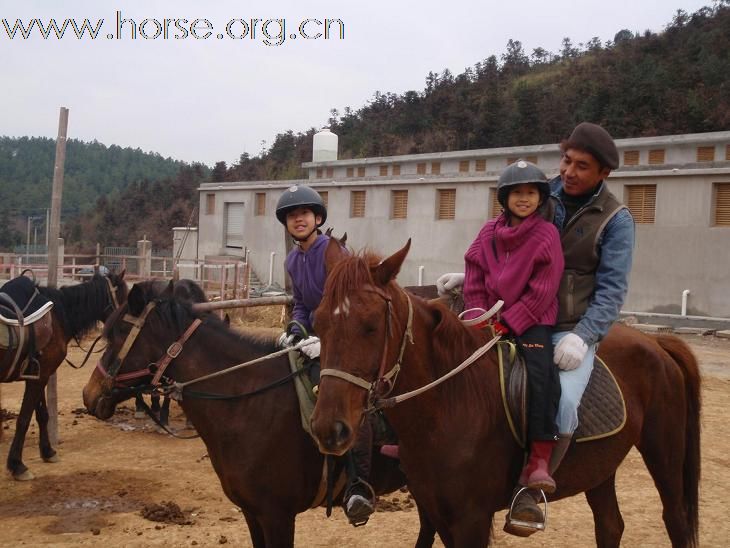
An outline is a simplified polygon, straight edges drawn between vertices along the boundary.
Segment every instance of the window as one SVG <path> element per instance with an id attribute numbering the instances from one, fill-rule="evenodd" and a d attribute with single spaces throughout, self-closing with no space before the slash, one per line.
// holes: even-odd
<path id="1" fill-rule="evenodd" d="M 323 201 L 326 210 L 328 207 L 328 191 L 318 191 Z"/>
<path id="2" fill-rule="evenodd" d="M 475 171 L 479 172 L 483 172 L 486 171 L 486 159 L 477 159 L 475 162 Z"/>
<path id="3" fill-rule="evenodd" d="M 365 167 L 363 166 L 357 168 L 357 176 L 360 177 L 364 177 L 365 175 Z"/>
<path id="4" fill-rule="evenodd" d="M 640 153 L 638 150 L 634 150 L 630 151 L 624 151 L 624 165 L 639 165 Z"/>
<path id="5" fill-rule="evenodd" d="M 459 162 L 459 172 L 469 172 L 470 165 L 470 161 L 468 160 L 463 160 Z"/>
<path id="6" fill-rule="evenodd" d="M 714 161 L 715 157 L 715 146 L 702 146 L 697 148 L 697 162 L 710 162 Z"/>
<path id="7" fill-rule="evenodd" d="M 730 160 L 730 144 L 727 144 L 726 146 L 725 159 L 726 160 Z"/>
<path id="8" fill-rule="evenodd" d="M 403 219 L 407 218 L 408 198 L 408 190 L 393 190 L 391 193 L 391 219 Z"/>
<path id="9" fill-rule="evenodd" d="M 266 193 L 255 193 L 255 216 L 261 216 L 265 215 L 265 203 Z"/>
<path id="10" fill-rule="evenodd" d="M 327 167 L 326 170 L 326 177 L 329 178 L 333 178 L 334 176 L 334 168 L 332 167 Z"/>
<path id="11" fill-rule="evenodd" d="M 210 215 L 215 213 L 215 194 L 211 193 L 207 194 L 206 193 L 205 212 L 206 215 Z"/>
<path id="12" fill-rule="evenodd" d="M 626 203 L 634 219 L 637 224 L 655 224 L 656 185 L 632 185 L 626 187 Z"/>
<path id="13" fill-rule="evenodd" d="M 418 163 L 417 166 L 417 174 L 422 175 L 426 174 L 426 163 Z"/>
<path id="14" fill-rule="evenodd" d="M 508 157 L 506 160 L 506 165 L 508 165 L 508 166 L 514 163 L 520 159 L 520 157 Z"/>
<path id="15" fill-rule="evenodd" d="M 382 176 L 387 176 L 388 174 L 388 166 L 386 165 L 383 165 L 379 166 L 379 175 Z"/>
<path id="16" fill-rule="evenodd" d="M 441 162 L 432 162 L 431 165 L 431 173 L 437 175 L 441 173 Z"/>
<path id="17" fill-rule="evenodd" d="M 323 176 L 323 168 L 319 167 L 317 168 L 316 169 L 316 178 L 322 178 Z"/>
<path id="18" fill-rule="evenodd" d="M 392 166 L 392 175 L 395 176 L 400 176 L 401 174 L 401 166 L 398 164 Z"/>
<path id="19" fill-rule="evenodd" d="M 714 226 L 730 226 L 730 183 L 717 183 L 713 185 L 715 197 L 714 214 Z"/>
<path id="20" fill-rule="evenodd" d="M 529 156 L 525 157 L 525 160 L 534 164 L 538 164 L 538 160 L 537 156 L 531 155 L 533 156 Z"/>
<path id="21" fill-rule="evenodd" d="M 226 222 L 225 233 L 225 246 L 239 249 L 243 248 L 243 235 L 244 205 L 243 201 L 238 203 L 225 203 L 225 218 Z"/>
<path id="22" fill-rule="evenodd" d="M 354 218 L 359 217 L 365 217 L 365 201 L 366 195 L 365 191 L 351 191 L 350 196 L 350 217 Z"/>
<path id="23" fill-rule="evenodd" d="M 503 209 L 498 199 L 498 194 L 497 189 L 497 187 L 490 188 L 490 205 L 489 218 L 496 218 L 502 213 Z"/>
<path id="24" fill-rule="evenodd" d="M 665 164 L 665 149 L 656 149 L 654 150 L 650 150 L 648 154 L 648 163 L 653 165 L 660 164 Z"/>
<path id="25" fill-rule="evenodd" d="M 437 192 L 438 199 L 437 208 L 437 220 L 451 220 L 455 219 L 455 199 L 456 189 L 439 189 Z"/>
<path id="26" fill-rule="evenodd" d="M 346 170 L 346 177 L 354 177 L 354 168 L 352 167 L 347 167 Z"/>

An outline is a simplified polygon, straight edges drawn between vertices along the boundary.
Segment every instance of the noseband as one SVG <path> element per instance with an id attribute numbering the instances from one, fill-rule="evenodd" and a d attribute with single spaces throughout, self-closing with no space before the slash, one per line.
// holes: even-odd
<path id="1" fill-rule="evenodd" d="M 394 365 L 386 373 L 388 350 L 388 343 L 392 336 L 392 322 L 393 310 L 391 297 L 379 287 L 373 287 L 368 290 L 374 292 L 384 300 L 386 304 L 385 322 L 386 326 L 386 333 L 380 365 L 377 378 L 372 382 L 344 371 L 329 368 L 320 370 L 320 377 L 329 376 L 337 377 L 364 389 L 368 391 L 368 399 L 369 407 L 372 408 L 375 401 L 388 395 L 392 390 L 401 367 L 402 360 L 407 342 L 414 344 L 412 328 L 413 320 L 413 306 L 410 298 L 407 293 L 403 292 L 408 304 L 408 316 L 405 328 L 401 336 L 401 342 L 398 357 Z"/>

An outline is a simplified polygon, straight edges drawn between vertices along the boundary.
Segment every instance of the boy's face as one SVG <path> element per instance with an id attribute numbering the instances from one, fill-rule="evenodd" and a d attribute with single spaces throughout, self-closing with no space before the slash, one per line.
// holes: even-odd
<path id="1" fill-rule="evenodd" d="M 511 214 L 522 219 L 526 218 L 536 211 L 540 204 L 540 194 L 537 185 L 530 183 L 518 184 L 510 190 L 507 200 L 507 206 Z"/>
<path id="2" fill-rule="evenodd" d="M 594 156 L 588 152 L 572 148 L 565 151 L 562 156 L 560 163 L 560 172 L 563 183 L 563 189 L 566 194 L 572 196 L 580 196 L 588 193 L 595 189 L 599 182 L 607 177 L 610 173 L 610 168 L 602 168 Z"/>
<path id="3" fill-rule="evenodd" d="M 304 239 L 313 234 L 317 226 L 321 221 L 320 215 L 315 216 L 314 212 L 309 207 L 299 207 L 287 213 L 286 222 L 288 232 L 294 237 L 298 239 Z"/>

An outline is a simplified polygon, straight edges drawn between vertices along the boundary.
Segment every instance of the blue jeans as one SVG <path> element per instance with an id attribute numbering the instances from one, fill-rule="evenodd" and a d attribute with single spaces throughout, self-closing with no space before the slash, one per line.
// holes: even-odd
<path id="1" fill-rule="evenodd" d="M 556 421 L 559 434 L 572 435 L 578 426 L 578 408 L 591 376 L 597 345 L 588 345 L 588 350 L 582 362 L 576 369 L 568 371 L 560 370 L 559 375 L 561 390 L 561 394 Z M 552 339 L 554 349 L 562 338 L 572 331 L 553 332 Z"/>

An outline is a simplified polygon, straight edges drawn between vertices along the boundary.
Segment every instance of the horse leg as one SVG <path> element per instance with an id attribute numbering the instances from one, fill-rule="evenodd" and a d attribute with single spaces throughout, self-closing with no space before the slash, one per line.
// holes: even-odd
<path id="1" fill-rule="evenodd" d="M 152 394 L 151 399 L 151 410 L 158 420 L 160 419 L 160 409 L 161 411 L 160 402 L 160 396 L 157 394 Z"/>
<path id="2" fill-rule="evenodd" d="M 420 525 L 418 537 L 414 548 L 431 548 L 435 540 L 436 531 L 423 510 L 420 505 L 416 502 L 416 506 L 418 511 Z"/>
<path id="3" fill-rule="evenodd" d="M 16 480 L 30 480 L 35 477 L 22 462 L 22 455 L 24 442 L 31 418 L 45 387 L 45 383 L 26 381 L 26 384 L 21 408 L 16 421 L 16 431 L 10 449 L 7 460 L 7 468 Z"/>
<path id="4" fill-rule="evenodd" d="M 241 509 L 247 524 L 252 541 L 253 548 L 265 548 L 266 544 L 264 533 L 255 515 L 252 514 Z"/>
<path id="5" fill-rule="evenodd" d="M 683 467 L 681 458 L 676 458 L 685 454 L 684 430 L 675 422 L 675 433 L 670 432 L 671 428 L 667 428 L 651 434 L 651 439 L 646 439 L 650 435 L 645 435 L 637 447 L 640 452 L 658 491 L 663 505 L 663 511 L 662 515 L 668 535 L 673 547 L 684 547 L 693 545 L 688 538 L 688 520 L 683 503 Z M 669 450 L 675 458 L 669 458 Z M 659 423 L 655 420 L 654 425 Z M 671 424 L 667 419 L 666 423 Z"/>
<path id="6" fill-rule="evenodd" d="M 446 547 L 452 546 L 456 547 L 469 546 L 489 546 L 491 538 L 492 526 L 494 511 L 490 510 L 485 510 L 481 512 L 463 512 L 451 526 L 451 542 L 443 541 Z"/>
<path id="7" fill-rule="evenodd" d="M 165 396 L 159 413 L 159 417 L 160 423 L 166 426 L 169 424 L 169 418 L 170 398 L 167 396 Z"/>
<path id="8" fill-rule="evenodd" d="M 585 492 L 586 498 L 593 513 L 596 544 L 598 548 L 606 548 L 619 547 L 624 529 L 624 523 L 619 508 L 616 496 L 615 481 L 615 473 L 599 485 Z"/>
<path id="9" fill-rule="evenodd" d="M 281 548 L 290 547 L 294 547 L 295 518 L 295 514 L 288 515 L 278 514 L 274 512 L 266 512 L 266 515 L 259 517 L 259 523 L 263 531 L 265 539 L 265 546 Z"/>
<path id="10" fill-rule="evenodd" d="M 144 402 L 143 397 L 141 393 L 137 393 L 135 396 L 135 408 L 134 419 L 143 419 L 146 415 L 144 407 Z"/>
<path id="11" fill-rule="evenodd" d="M 40 454 L 43 460 L 48 463 L 58 462 L 58 458 L 55 450 L 51 447 L 48 429 L 48 425 L 49 415 L 46 400 L 45 391 L 41 390 L 41 396 L 35 409 L 36 418 L 39 428 L 39 444 Z"/>

